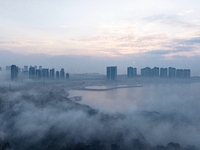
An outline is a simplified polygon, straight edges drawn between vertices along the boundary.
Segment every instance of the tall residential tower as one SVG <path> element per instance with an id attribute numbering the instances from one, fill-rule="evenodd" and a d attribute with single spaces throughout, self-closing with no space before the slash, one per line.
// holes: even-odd
<path id="1" fill-rule="evenodd" d="M 117 76 L 117 66 L 110 66 L 108 67 L 107 68 L 107 79 L 112 80 L 116 80 Z"/>

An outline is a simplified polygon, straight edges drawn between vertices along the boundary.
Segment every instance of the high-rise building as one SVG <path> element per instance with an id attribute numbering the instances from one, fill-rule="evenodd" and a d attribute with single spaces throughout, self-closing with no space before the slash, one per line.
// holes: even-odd
<path id="1" fill-rule="evenodd" d="M 11 65 L 11 80 L 16 80 L 18 77 L 18 67 L 15 65 Z"/>
<path id="2" fill-rule="evenodd" d="M 59 71 L 56 71 L 56 79 L 59 79 L 60 76 Z"/>
<path id="3" fill-rule="evenodd" d="M 150 77 L 159 77 L 159 68 L 157 67 L 155 67 L 151 69 L 150 72 Z"/>
<path id="4" fill-rule="evenodd" d="M 39 70 L 42 70 L 42 66 L 39 66 Z"/>
<path id="5" fill-rule="evenodd" d="M 39 69 L 37 69 L 36 72 L 36 78 L 39 79 L 42 77 L 42 71 Z"/>
<path id="6" fill-rule="evenodd" d="M 141 76 L 144 77 L 150 77 L 151 68 L 149 67 L 145 67 L 147 68 L 142 68 L 141 71 Z"/>
<path id="7" fill-rule="evenodd" d="M 183 72 L 183 77 L 186 78 L 190 78 L 191 74 L 191 73 L 190 69 L 184 69 Z"/>
<path id="8" fill-rule="evenodd" d="M 167 77 L 167 68 L 160 68 L 160 76 L 161 78 L 166 77 Z"/>
<path id="9" fill-rule="evenodd" d="M 169 67 L 169 72 L 168 76 L 171 78 L 176 77 L 176 68 Z"/>
<path id="10" fill-rule="evenodd" d="M 190 76 L 190 69 L 177 69 L 176 72 L 176 77 L 179 78 L 189 78 Z"/>
<path id="11" fill-rule="evenodd" d="M 107 67 L 107 79 L 114 80 L 117 78 L 117 66 L 111 66 Z"/>
<path id="12" fill-rule="evenodd" d="M 23 70 L 22 68 L 23 77 L 28 77 L 29 73 L 28 66 L 24 66 Z"/>
<path id="13" fill-rule="evenodd" d="M 36 71 L 35 67 L 30 66 L 29 71 L 29 78 L 34 79 L 36 76 Z"/>
<path id="14" fill-rule="evenodd" d="M 64 79 L 65 75 L 64 68 L 62 68 L 60 72 L 60 78 L 63 79 Z"/>
<path id="15" fill-rule="evenodd" d="M 182 78 L 183 76 L 183 69 L 177 69 L 176 72 L 176 77 L 178 78 Z"/>
<path id="16" fill-rule="evenodd" d="M 137 68 L 129 67 L 127 69 L 127 76 L 128 78 L 132 78 L 137 76 Z"/>
<path id="17" fill-rule="evenodd" d="M 42 69 L 42 77 L 45 78 L 49 78 L 49 69 Z"/>
<path id="18" fill-rule="evenodd" d="M 69 79 L 69 73 L 66 73 L 66 79 Z"/>
<path id="19" fill-rule="evenodd" d="M 24 66 L 23 71 L 24 72 L 28 72 L 28 66 Z"/>
<path id="20" fill-rule="evenodd" d="M 2 67 L 0 67 L 0 72 L 2 69 Z"/>
<path id="21" fill-rule="evenodd" d="M 51 69 L 50 70 L 50 78 L 53 79 L 54 79 L 55 75 L 55 69 L 53 68 Z"/>

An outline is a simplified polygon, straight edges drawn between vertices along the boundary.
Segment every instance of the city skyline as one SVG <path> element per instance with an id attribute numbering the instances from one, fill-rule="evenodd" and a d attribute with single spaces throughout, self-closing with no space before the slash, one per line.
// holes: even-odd
<path id="1" fill-rule="evenodd" d="M 199 135 L 200 117 L 200 94 L 199 90 L 200 84 L 200 0 L 86 0 L 0 0 L 0 116 L 1 121 L 0 136 L 0 149 L 26 150 L 31 149 L 42 149 L 46 150 L 53 149 L 86 149 L 90 150 L 97 149 L 109 150 L 144 149 L 160 150 L 165 149 L 193 150 L 200 149 Z"/>
<path id="2" fill-rule="evenodd" d="M 185 0 L 179 0 L 175 1 L 169 0 L 148 0 L 134 1 L 128 0 L 122 1 L 116 0 L 96 2 L 91 0 L 81 1 L 77 0 L 72 2 L 64 1 L 34 1 L 29 0 L 25 1 L 20 0 L 16 1 L 6 0 L 8 1 L 0 1 L 1 8 L 0 13 L 1 30 L 0 41 L 0 59 L 3 66 L 9 63 L 12 64 L 16 63 L 21 66 L 26 62 L 37 65 L 42 64 L 48 67 L 48 63 L 53 62 L 55 68 L 64 64 L 70 64 L 70 71 L 74 73 L 85 73 L 82 71 L 90 72 L 91 68 L 96 72 L 94 64 L 98 67 L 100 73 L 104 72 L 104 67 L 110 64 L 114 66 L 121 66 L 121 68 L 128 66 L 137 66 L 140 68 L 147 66 L 153 67 L 161 63 L 163 67 L 172 66 L 179 68 L 191 68 L 193 75 L 199 75 L 200 71 L 196 67 L 200 62 L 200 11 L 198 7 L 200 3 L 198 0 L 189 1 Z M 72 69 L 85 63 L 86 67 L 78 72 Z M 118 70 L 120 73 L 124 70 Z"/>
<path id="3" fill-rule="evenodd" d="M 8 66 L 6 66 L 6 71 L 10 71 L 11 79 L 12 80 L 16 80 L 25 78 L 28 79 L 48 79 L 52 80 L 53 79 L 61 79 L 61 80 L 65 79 L 69 79 L 69 72 L 65 73 L 65 69 L 61 67 L 60 71 L 56 70 L 54 69 L 56 68 L 44 68 L 41 66 L 25 66 L 21 68 L 13 64 L 14 65 Z M 165 68 L 153 67 L 155 68 L 146 67 L 141 69 L 139 74 L 136 68 L 131 67 L 133 66 L 128 66 L 126 74 L 127 78 L 143 77 L 164 78 L 190 78 L 191 76 L 191 70 L 189 69 L 177 68 L 171 67 Z M 107 66 L 106 69 L 106 74 L 104 74 L 108 80 L 117 80 L 118 74 L 117 70 L 117 66 Z M 96 73 L 92 75 L 104 75 L 102 74 Z"/>

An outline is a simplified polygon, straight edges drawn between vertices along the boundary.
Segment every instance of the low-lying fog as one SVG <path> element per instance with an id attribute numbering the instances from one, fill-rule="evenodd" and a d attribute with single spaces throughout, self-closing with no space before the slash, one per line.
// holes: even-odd
<path id="1" fill-rule="evenodd" d="M 0 149 L 55 149 L 85 149 L 89 150 L 96 149 L 106 149 L 110 150 L 118 149 L 122 150 L 127 149 L 158 149 L 182 149 L 186 150 L 200 149 L 200 115 L 200 83 L 174 84 L 144 84 L 143 87 L 117 89 L 106 91 L 86 91 L 70 90 L 69 84 L 54 84 L 16 85 L 9 90 L 3 85 L 0 89 Z M 82 96 L 82 101 L 74 102 L 68 98 L 74 96 Z"/>

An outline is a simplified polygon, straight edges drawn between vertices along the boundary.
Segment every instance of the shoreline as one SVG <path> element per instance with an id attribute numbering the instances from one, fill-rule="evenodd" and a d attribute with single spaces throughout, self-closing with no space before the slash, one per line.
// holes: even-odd
<path id="1" fill-rule="evenodd" d="M 128 85 L 126 86 L 110 87 L 111 88 L 107 87 L 109 88 L 97 89 L 89 88 L 85 88 L 75 89 L 77 90 L 90 91 L 106 91 L 113 90 L 121 88 L 131 88 L 140 87 L 144 87 L 141 85 L 131 85 L 133 86 Z"/>

